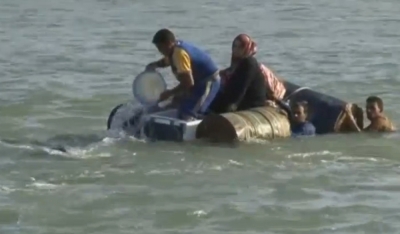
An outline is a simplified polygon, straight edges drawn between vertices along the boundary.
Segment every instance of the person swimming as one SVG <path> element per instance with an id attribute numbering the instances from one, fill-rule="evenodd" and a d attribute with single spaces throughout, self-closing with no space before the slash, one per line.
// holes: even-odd
<path id="1" fill-rule="evenodd" d="M 366 111 L 367 119 L 370 120 L 370 125 L 363 129 L 359 128 L 353 115 L 351 109 L 351 104 L 347 104 L 345 108 L 347 115 L 350 119 L 352 124 L 351 123 L 352 130 L 359 132 L 363 131 L 364 132 L 392 132 L 396 130 L 396 129 L 392 122 L 383 112 L 384 108 L 383 100 L 376 96 L 371 96 L 366 99 Z"/>
<path id="2" fill-rule="evenodd" d="M 248 36 L 244 34 L 240 34 L 233 40 L 232 47 L 231 66 L 220 73 L 222 81 L 222 89 L 217 96 L 211 106 L 211 110 L 217 113 L 245 110 L 247 109 L 264 106 L 267 92 L 263 73 L 257 60 L 253 55 L 256 53 L 256 43 Z"/>
<path id="3" fill-rule="evenodd" d="M 304 101 L 300 102 L 296 102 L 291 104 L 291 126 L 292 136 L 310 136 L 315 135 L 316 131 L 315 127 L 311 122 L 307 121 L 308 113 L 308 103 Z"/>
<path id="4" fill-rule="evenodd" d="M 207 53 L 196 46 L 188 42 L 176 39 L 174 34 L 169 29 L 160 29 L 154 36 L 152 41 L 159 51 L 165 57 L 160 60 L 147 64 L 146 69 L 155 69 L 170 66 L 173 73 L 180 83 L 173 89 L 167 90 L 160 95 L 159 101 L 161 102 L 174 96 L 181 95 L 180 102 L 178 106 L 178 118 L 185 120 L 189 120 L 198 118 L 207 113 L 210 105 L 219 91 L 220 85 L 220 81 L 219 70 L 216 64 L 213 60 Z"/>

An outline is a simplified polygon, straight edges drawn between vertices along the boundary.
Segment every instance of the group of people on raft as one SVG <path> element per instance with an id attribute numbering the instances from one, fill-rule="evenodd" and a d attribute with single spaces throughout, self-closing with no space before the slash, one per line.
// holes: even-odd
<path id="1" fill-rule="evenodd" d="M 179 83 L 177 86 L 162 93 L 159 98 L 160 102 L 176 96 L 181 96 L 178 105 L 178 118 L 184 120 L 196 119 L 209 113 L 220 113 L 245 110 L 268 105 L 286 106 L 282 103 L 286 90 L 284 84 L 268 67 L 258 62 L 254 56 L 257 51 L 257 44 L 247 34 L 240 34 L 233 40 L 232 47 L 231 63 L 229 67 L 221 71 L 211 57 L 205 51 L 186 41 L 176 39 L 175 35 L 169 29 L 160 29 L 154 36 L 152 42 L 164 57 L 157 61 L 149 63 L 146 67 L 147 71 L 170 66 Z M 392 123 L 383 113 L 383 101 L 379 97 L 371 96 L 366 99 L 366 109 L 367 117 L 371 122 L 369 126 L 364 129 L 359 129 L 355 119 L 351 113 L 351 105 L 346 106 L 345 110 L 349 117 L 355 131 L 374 131 L 379 132 L 394 131 L 395 129 Z M 315 135 L 315 128 L 311 122 L 307 121 L 308 108 L 306 101 L 290 103 L 291 129 L 293 135 Z"/>

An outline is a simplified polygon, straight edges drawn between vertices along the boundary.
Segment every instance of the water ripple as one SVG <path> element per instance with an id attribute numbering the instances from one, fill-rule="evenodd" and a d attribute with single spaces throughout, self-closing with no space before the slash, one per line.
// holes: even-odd
<path id="1" fill-rule="evenodd" d="M 400 47 L 398 43 L 399 3 L 393 0 L 375 1 L 366 0 L 338 1 L 269 1 L 249 0 L 245 4 L 236 0 L 216 1 L 168 1 L 86 0 L 44 1 L 3 0 L 0 4 L 0 69 L 0 111 L 1 115 L 0 168 L 0 233 L 74 233 L 283 233 L 395 233 L 399 230 L 400 190 L 397 179 L 400 172 L 398 133 L 380 136 L 346 135 L 323 136 L 310 139 L 290 139 L 282 141 L 257 141 L 233 147 L 218 147 L 200 144 L 147 143 L 122 136 L 118 133 L 116 139 L 104 134 L 106 118 L 111 108 L 132 98 L 130 85 L 135 74 L 143 70 L 144 65 L 160 56 L 151 43 L 151 37 L 158 28 L 170 27 L 182 38 L 203 46 L 222 67 L 228 65 L 232 39 L 239 33 L 249 33 L 259 46 L 257 57 L 275 70 L 281 77 L 363 106 L 367 95 L 381 95 L 385 102 L 385 109 L 395 122 L 399 122 L 398 85 Z M 170 86 L 175 82 L 168 70 L 163 70 Z"/>

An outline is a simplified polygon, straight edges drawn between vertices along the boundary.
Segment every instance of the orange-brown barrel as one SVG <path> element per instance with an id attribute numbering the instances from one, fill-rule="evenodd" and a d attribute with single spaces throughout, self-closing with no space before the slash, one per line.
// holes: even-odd
<path id="1" fill-rule="evenodd" d="M 276 138 L 282 138 L 289 137 L 291 134 L 290 123 L 286 115 L 280 110 L 273 107 L 262 107 L 258 108 L 255 108 L 251 110 L 257 112 L 258 112 L 264 116 L 270 123 L 272 131 L 272 135 L 271 139 Z"/>
<path id="2" fill-rule="evenodd" d="M 288 137 L 290 136 L 290 126 L 289 121 L 286 116 L 277 109 L 273 107 L 260 107 L 244 111 L 228 113 L 217 115 L 212 115 L 206 116 L 197 128 L 196 138 L 206 139 L 217 142 L 248 141 L 254 139 L 270 139 Z"/>

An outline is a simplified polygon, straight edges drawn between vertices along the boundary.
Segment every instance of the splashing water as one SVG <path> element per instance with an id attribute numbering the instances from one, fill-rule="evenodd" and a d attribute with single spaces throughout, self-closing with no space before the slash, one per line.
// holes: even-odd
<path id="1" fill-rule="evenodd" d="M 109 137 L 117 138 L 129 136 L 133 136 L 134 138 L 144 140 L 148 140 L 144 131 L 144 127 L 148 117 L 148 115 L 157 112 L 167 109 L 167 105 L 172 101 L 170 100 L 163 101 L 164 102 L 149 106 L 140 106 L 134 105 L 131 101 L 126 103 L 119 107 L 115 114 L 112 117 L 110 128 L 108 132 Z"/>

